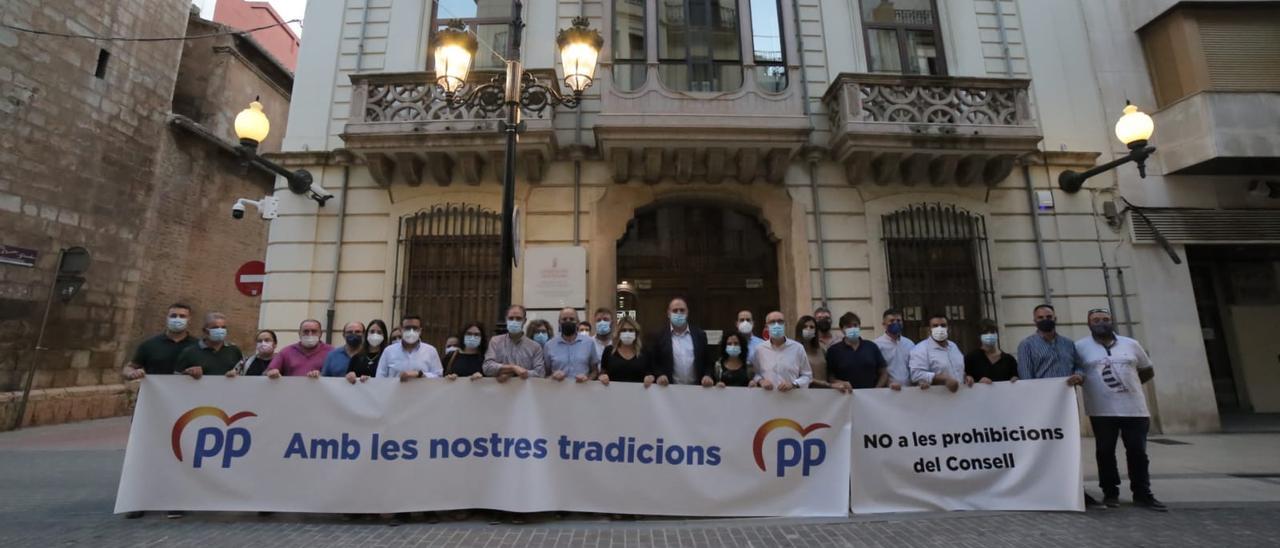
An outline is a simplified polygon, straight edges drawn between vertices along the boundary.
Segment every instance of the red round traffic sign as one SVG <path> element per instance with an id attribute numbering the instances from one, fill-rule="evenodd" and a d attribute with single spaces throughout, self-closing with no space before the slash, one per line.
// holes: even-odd
<path id="1" fill-rule="evenodd" d="M 264 262 L 255 260 L 247 262 L 240 266 L 235 275 L 235 284 L 238 290 L 243 294 L 247 296 L 258 296 L 262 293 L 265 276 L 265 266 Z"/>

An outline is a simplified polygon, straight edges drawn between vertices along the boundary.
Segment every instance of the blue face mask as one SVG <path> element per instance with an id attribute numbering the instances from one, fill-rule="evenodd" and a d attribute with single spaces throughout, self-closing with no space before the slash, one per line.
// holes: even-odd
<path id="1" fill-rule="evenodd" d="M 464 335 L 464 344 L 467 349 L 475 349 L 479 347 L 481 342 L 481 337 L 478 335 Z"/>
<path id="2" fill-rule="evenodd" d="M 208 331 L 210 340 L 216 342 L 221 342 L 225 340 L 227 335 L 227 328 L 210 328 Z"/>
<path id="3" fill-rule="evenodd" d="M 524 322 L 521 320 L 507 320 L 507 330 L 509 334 L 513 334 L 522 333 L 523 331 Z"/>
<path id="4" fill-rule="evenodd" d="M 354 348 L 359 347 L 363 341 L 363 336 L 355 334 L 349 334 L 344 336 L 347 346 Z"/>
<path id="5" fill-rule="evenodd" d="M 741 347 L 737 345 L 730 345 L 725 347 L 726 354 L 731 357 L 738 357 L 741 353 Z"/>
<path id="6" fill-rule="evenodd" d="M 544 332 L 539 332 L 534 334 L 533 338 L 537 343 L 541 344 L 545 344 L 549 339 L 549 335 Z"/>
<path id="7" fill-rule="evenodd" d="M 769 333 L 771 338 L 776 339 L 780 339 L 785 337 L 785 325 L 780 323 L 773 323 L 768 326 Z"/>
<path id="8" fill-rule="evenodd" d="M 891 323 L 887 326 L 886 331 L 891 334 L 896 336 L 901 334 L 903 330 L 903 325 L 901 321 Z"/>
<path id="9" fill-rule="evenodd" d="M 860 327 L 849 327 L 844 329 L 845 337 L 851 340 L 860 338 Z"/>
<path id="10" fill-rule="evenodd" d="M 685 326 L 687 321 L 687 317 L 685 313 L 669 313 L 670 322 L 672 326 L 677 328 Z"/>
<path id="11" fill-rule="evenodd" d="M 603 320 L 596 323 L 596 332 L 598 336 L 608 335 L 611 331 L 611 324 L 608 320 Z"/>

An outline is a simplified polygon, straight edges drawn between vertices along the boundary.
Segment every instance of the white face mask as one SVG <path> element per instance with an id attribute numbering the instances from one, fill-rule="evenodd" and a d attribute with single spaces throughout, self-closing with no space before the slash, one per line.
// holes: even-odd
<path id="1" fill-rule="evenodd" d="M 802 336 L 805 340 L 809 340 L 814 338 L 816 330 L 812 328 L 806 328 L 802 330 Z"/>
<path id="2" fill-rule="evenodd" d="M 938 342 L 942 342 L 947 340 L 948 334 L 948 328 L 943 326 L 939 326 L 931 328 L 930 334 L 932 339 Z"/>
<path id="3" fill-rule="evenodd" d="M 419 342 L 420 336 L 420 331 L 413 329 L 408 329 L 403 331 L 402 336 L 402 340 L 406 343 L 411 345 Z"/>
<path id="4" fill-rule="evenodd" d="M 175 333 L 185 331 L 188 325 L 188 319 L 179 317 L 171 317 L 167 319 L 167 326 L 168 330 Z"/>
<path id="5" fill-rule="evenodd" d="M 471 349 L 475 349 L 479 347 L 481 342 L 481 337 L 478 335 L 465 335 L 464 338 L 464 344 L 466 348 Z"/>
<path id="6" fill-rule="evenodd" d="M 258 343 L 256 349 L 259 354 L 269 354 L 273 353 L 274 347 L 274 343 L 267 341 L 263 341 Z"/>
<path id="7" fill-rule="evenodd" d="M 300 342 L 303 347 L 308 349 L 316 347 L 319 343 L 319 339 L 320 339 L 318 335 L 305 335 L 300 338 Z"/>
<path id="8" fill-rule="evenodd" d="M 370 333 L 367 338 L 369 345 L 373 347 L 377 347 L 381 345 L 385 340 L 384 336 L 380 333 Z"/>
<path id="9" fill-rule="evenodd" d="M 620 341 L 624 344 L 629 345 L 634 343 L 636 339 L 636 333 L 632 331 L 624 331 L 619 334 Z"/>
<path id="10" fill-rule="evenodd" d="M 753 326 L 752 322 L 748 321 L 743 321 L 738 324 L 739 333 L 745 334 L 749 334 L 752 332 Z"/>
<path id="11" fill-rule="evenodd" d="M 998 341 L 998 335 L 994 333 L 989 333 L 980 335 L 980 339 L 982 343 L 987 346 L 995 347 Z"/>

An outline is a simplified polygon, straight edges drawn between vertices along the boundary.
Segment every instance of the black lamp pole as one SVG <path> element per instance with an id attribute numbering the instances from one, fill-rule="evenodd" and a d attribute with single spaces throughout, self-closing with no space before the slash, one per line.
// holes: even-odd
<path id="1" fill-rule="evenodd" d="M 1137 140 L 1127 145 L 1130 151 L 1127 155 L 1107 163 L 1096 166 L 1083 172 L 1078 172 L 1067 170 L 1061 173 L 1058 180 L 1060 188 L 1069 193 L 1074 193 L 1080 190 L 1087 179 L 1093 176 L 1110 170 L 1129 162 L 1135 162 L 1137 166 L 1140 177 L 1145 178 L 1146 172 L 1145 162 L 1150 155 L 1155 152 L 1156 148 L 1148 145 L 1148 140 Z"/>
<path id="2" fill-rule="evenodd" d="M 506 137 L 502 202 L 502 247 L 499 274 L 499 291 L 496 305 L 497 324 L 496 333 L 506 333 L 506 310 L 511 301 L 515 249 L 514 234 L 514 207 L 516 151 L 520 126 L 522 68 L 520 62 L 521 35 L 524 24 L 521 17 L 523 3 L 518 0 L 512 3 L 512 15 L 508 37 L 508 51 L 504 101 L 507 111 L 507 117 L 502 129 Z"/>

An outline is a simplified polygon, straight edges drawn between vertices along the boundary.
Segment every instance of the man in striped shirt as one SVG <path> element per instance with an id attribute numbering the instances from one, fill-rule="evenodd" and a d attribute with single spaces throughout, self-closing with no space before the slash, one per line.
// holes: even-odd
<path id="1" fill-rule="evenodd" d="M 1052 305 L 1046 303 L 1037 306 L 1033 311 L 1034 318 L 1037 331 L 1020 342 L 1017 349 L 1018 377 L 1024 379 L 1057 378 L 1066 377 L 1069 385 L 1079 385 L 1083 380 L 1083 371 L 1073 340 L 1056 333 L 1056 313 Z"/>

